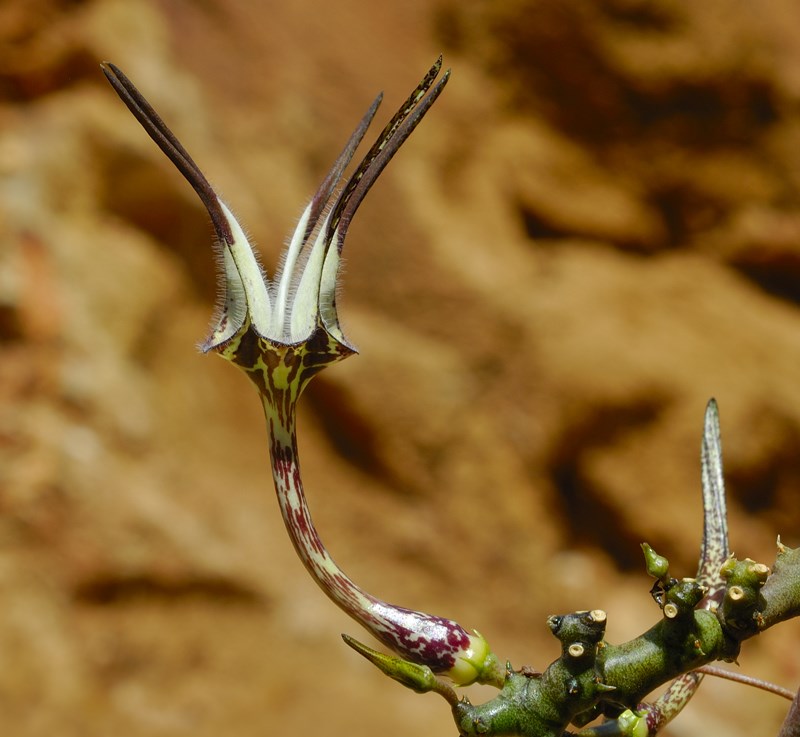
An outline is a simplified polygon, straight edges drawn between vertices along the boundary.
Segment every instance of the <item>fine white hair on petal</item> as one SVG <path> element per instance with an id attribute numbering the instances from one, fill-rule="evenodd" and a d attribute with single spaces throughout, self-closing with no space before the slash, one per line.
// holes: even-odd
<path id="1" fill-rule="evenodd" d="M 280 329 L 286 342 L 294 343 L 309 337 L 316 324 L 319 312 L 319 280 L 313 275 L 328 247 L 324 242 L 327 221 L 331 210 L 330 198 L 324 205 L 316 222 L 309 231 L 307 227 L 308 223 L 301 220 L 294 234 L 302 233 L 305 237 L 290 273 L 282 274 L 281 281 L 286 283 L 287 289 L 284 293 L 287 307 L 283 322 L 280 326 L 276 324 L 276 329 Z"/>
<path id="2" fill-rule="evenodd" d="M 229 244 L 218 236 L 213 239 L 212 250 L 217 277 L 217 287 L 208 336 L 198 347 L 201 352 L 206 352 L 230 339 L 244 323 L 247 316 L 247 301 L 244 286 L 234 261 Z M 250 233 L 235 216 L 215 190 L 211 188 L 232 231 L 242 234 L 260 273 L 262 282 L 267 282 L 267 273 L 261 261 L 260 253 Z"/>
<path id="3" fill-rule="evenodd" d="M 274 335 L 284 337 L 286 333 L 286 326 L 291 324 L 291 295 L 295 278 L 294 274 L 305 258 L 306 244 L 305 234 L 311 213 L 312 204 L 310 202 L 304 210 L 284 252 L 274 280 L 270 285 L 275 304 L 272 328 Z"/>
<path id="4" fill-rule="evenodd" d="M 308 255 L 301 271 L 297 270 L 294 282 L 289 330 L 291 342 L 295 342 L 309 337 L 315 326 L 319 314 L 320 294 L 320 281 L 326 255 L 329 245 L 326 238 L 326 230 L 322 227 L 317 233 L 311 246 L 307 249 Z"/>
<path id="5" fill-rule="evenodd" d="M 209 333 L 207 337 L 198 347 L 204 353 L 224 343 L 236 334 L 247 318 L 247 304 L 243 285 L 228 248 L 225 243 L 219 248 L 218 253 L 215 257 L 218 273 L 218 286 L 214 309 L 209 327 Z"/>
<path id="6" fill-rule="evenodd" d="M 267 337 L 270 331 L 272 314 L 272 307 L 264 271 L 243 229 L 224 202 L 219 199 L 219 204 L 231 230 L 232 241 L 227 245 L 241 281 L 246 299 L 246 308 L 255 331 L 260 335 Z"/>
<path id="7" fill-rule="evenodd" d="M 337 299 L 340 293 L 344 262 L 340 249 L 334 245 L 330 247 L 324 263 L 321 276 L 320 297 L 320 313 L 322 321 L 327 331 L 342 344 L 349 345 L 340 326 L 337 305 Z M 333 240 L 335 244 L 337 239 L 335 234 Z"/>

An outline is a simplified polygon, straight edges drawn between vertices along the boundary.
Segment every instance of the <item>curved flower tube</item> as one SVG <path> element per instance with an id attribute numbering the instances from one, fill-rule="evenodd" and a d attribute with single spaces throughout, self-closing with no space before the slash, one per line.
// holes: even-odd
<path id="1" fill-rule="evenodd" d="M 340 255 L 351 220 L 371 186 L 438 97 L 449 79 L 449 70 L 436 82 L 443 61 L 439 58 L 383 130 L 351 176 L 341 186 L 343 175 L 382 101 L 380 94 L 372 103 L 302 215 L 287 250 L 281 270 L 273 281 L 265 277 L 243 230 L 182 145 L 124 73 L 112 63 L 103 63 L 103 70 L 113 88 L 155 142 L 191 184 L 210 214 L 223 264 L 223 301 L 203 350 L 215 351 L 244 370 L 259 389 L 268 426 L 273 477 L 285 525 L 301 561 L 325 593 L 341 608 L 402 658 L 448 676 L 458 684 L 481 682 L 502 685 L 504 676 L 486 642 L 478 633 L 469 633 L 454 621 L 386 603 L 364 591 L 339 568 L 323 544 L 313 524 L 301 480 L 296 437 L 296 403 L 309 380 L 324 367 L 355 353 L 339 326 L 335 299 Z"/>

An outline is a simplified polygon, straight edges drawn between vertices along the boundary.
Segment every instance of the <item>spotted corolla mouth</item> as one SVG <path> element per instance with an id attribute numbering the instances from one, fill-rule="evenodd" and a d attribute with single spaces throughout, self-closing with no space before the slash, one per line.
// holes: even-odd
<path id="1" fill-rule="evenodd" d="M 221 253 L 223 279 L 221 308 L 202 347 L 204 351 L 220 350 L 235 336 L 250 328 L 259 336 L 275 343 L 290 345 L 306 342 L 320 323 L 329 336 L 350 347 L 340 327 L 336 306 L 336 294 L 341 253 L 350 222 L 362 201 L 385 167 L 434 103 L 449 79 L 449 70 L 437 81 L 442 63 L 441 55 L 387 124 L 359 164 L 343 184 L 344 173 L 366 133 L 382 100 L 380 93 L 368 109 L 303 213 L 291 238 L 280 268 L 274 279 L 267 278 L 243 229 L 227 205 L 217 194 L 187 151 L 127 76 L 113 63 L 103 62 L 103 71 L 117 93 L 146 131 L 193 187 L 209 212 Z"/>

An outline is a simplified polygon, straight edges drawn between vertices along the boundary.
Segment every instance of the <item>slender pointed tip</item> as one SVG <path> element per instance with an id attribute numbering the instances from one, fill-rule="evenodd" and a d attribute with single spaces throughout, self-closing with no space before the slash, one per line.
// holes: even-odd
<path id="1" fill-rule="evenodd" d="M 345 633 L 341 633 L 341 636 L 344 642 L 349 646 L 354 649 L 358 649 L 357 644 L 361 644 L 349 635 Z"/>
<path id="2" fill-rule="evenodd" d="M 107 77 L 111 76 L 115 77 L 119 77 L 122 73 L 118 66 L 112 62 L 107 60 L 105 60 L 100 62 L 100 67 L 103 72 Z"/>
<path id="3" fill-rule="evenodd" d="M 441 71 L 443 63 L 443 54 L 440 53 L 426 76 L 430 78 L 431 81 L 437 77 Z M 444 86 L 447 82 L 451 74 L 451 70 L 449 67 L 444 73 L 436 86 Z"/>
<path id="4" fill-rule="evenodd" d="M 112 62 L 103 60 L 100 64 L 100 68 L 107 79 L 112 85 L 123 100 L 125 101 L 123 89 L 126 87 L 133 87 L 132 83 L 120 68 Z"/>
<path id="5" fill-rule="evenodd" d="M 378 656 L 381 654 L 365 645 L 353 637 L 343 632 L 341 636 L 344 642 L 351 648 L 373 663 L 377 662 L 374 656 Z"/>
<path id="6" fill-rule="evenodd" d="M 362 123 L 366 122 L 362 135 L 358 139 L 356 146 L 352 150 L 351 155 L 359 144 L 366 130 L 371 123 L 384 98 L 384 91 L 381 90 L 376 96 L 369 108 L 362 121 Z"/>
<path id="7" fill-rule="evenodd" d="M 707 403 L 705 414 L 705 418 L 706 433 L 710 432 L 719 437 L 719 428 L 720 424 L 718 404 L 713 397 Z"/>
<path id="8" fill-rule="evenodd" d="M 443 54 L 440 53 L 436 60 L 430 68 L 424 78 L 428 81 L 431 85 L 435 79 L 439 74 L 441 70 L 443 62 Z"/>

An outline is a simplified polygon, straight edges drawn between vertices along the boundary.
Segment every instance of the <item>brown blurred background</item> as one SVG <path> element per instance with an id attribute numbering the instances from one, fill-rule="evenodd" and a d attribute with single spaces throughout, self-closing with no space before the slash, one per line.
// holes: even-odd
<path id="1" fill-rule="evenodd" d="M 446 92 L 372 192 L 351 229 L 340 314 L 361 355 L 322 374 L 301 404 L 301 455 L 315 519 L 335 558 L 366 589 L 391 601 L 455 618 L 485 634 L 501 658 L 542 668 L 558 653 L 543 620 L 550 613 L 598 607 L 609 611 L 609 640 L 628 640 L 657 620 L 637 544 L 646 539 L 684 576 L 695 571 L 701 528 L 699 449 L 704 404 L 713 394 L 721 405 L 733 551 L 772 563 L 775 537 L 800 545 L 800 6 L 788 0 L 767 3 L 575 0 L 356 2 L 213 0 L 6 0 L 0 7 L 0 729 L 3 735 L 154 737 L 455 734 L 446 704 L 434 696 L 416 696 L 383 677 L 340 643 L 339 632 L 368 637 L 327 602 L 294 558 L 273 498 L 260 407 L 248 380 L 221 360 L 197 354 L 216 295 L 208 219 L 194 194 L 114 95 L 97 66 L 103 58 L 120 64 L 156 107 L 250 229 L 271 270 L 299 212 L 376 92 L 386 90 L 384 121 L 441 50 L 454 74 Z M 669 735 L 775 735 L 786 706 L 774 697 L 708 678 L 699 697 L 669 730 Z M 790 622 L 744 647 L 741 670 L 797 688 L 800 629 Z"/>

